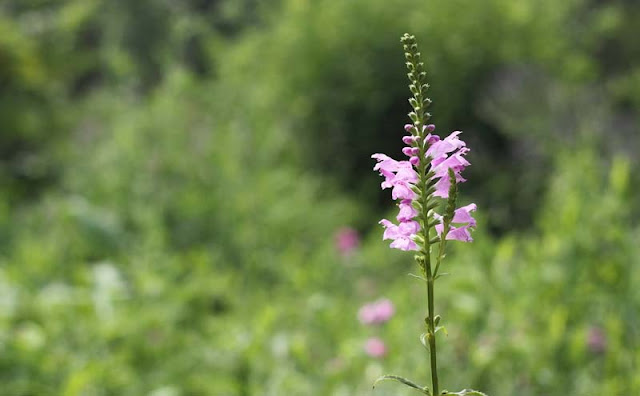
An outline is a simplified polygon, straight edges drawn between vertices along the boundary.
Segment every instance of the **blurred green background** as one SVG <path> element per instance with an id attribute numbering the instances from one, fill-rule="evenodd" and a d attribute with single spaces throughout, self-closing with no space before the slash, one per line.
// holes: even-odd
<path id="1" fill-rule="evenodd" d="M 390 250 L 376 221 L 396 211 L 368 156 L 380 151 L 400 159 L 408 93 L 400 37 L 405 31 L 417 35 L 430 75 L 433 120 L 442 136 L 459 128 L 472 151 L 461 203 L 477 202 L 479 223 L 473 244 L 457 244 L 446 263 L 448 275 L 437 283 L 436 306 L 449 333 L 439 339 L 441 382 L 450 391 L 472 386 L 495 396 L 585 395 L 640 395 L 640 177 L 637 171 L 640 145 L 640 3 L 633 0 L 390 0 L 3 0 L 0 5 L 0 396 L 370 395 L 372 380 L 384 373 L 402 374 L 424 384 L 428 382 L 427 356 L 419 341 L 426 306 L 423 285 L 406 274 L 417 271 L 410 254 Z M 373 328 L 357 322 L 359 306 L 385 296 L 393 301 L 397 312 L 387 324 Z M 362 347 L 371 335 L 385 340 L 388 354 L 380 359 L 367 356 Z M 376 389 L 374 395 L 411 395 L 409 389 L 387 382 Z M 357 244 L 340 244 L 356 231 Z"/>

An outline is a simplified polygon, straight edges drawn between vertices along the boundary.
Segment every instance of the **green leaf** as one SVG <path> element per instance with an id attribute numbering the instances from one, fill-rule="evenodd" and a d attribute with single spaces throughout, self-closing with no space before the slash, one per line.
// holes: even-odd
<path id="1" fill-rule="evenodd" d="M 396 381 L 415 389 L 419 391 L 424 394 L 431 396 L 431 394 L 427 386 L 422 387 L 405 378 L 399 376 L 393 375 L 384 375 L 379 378 L 373 383 L 373 389 L 379 382 L 387 380 L 391 380 Z"/>
<path id="2" fill-rule="evenodd" d="M 415 278 L 419 279 L 426 282 L 427 281 L 424 277 L 411 273 L 408 274 L 408 275 Z"/>
<path id="3" fill-rule="evenodd" d="M 420 340 L 423 346 L 429 350 L 429 347 L 427 337 L 427 333 L 422 333 L 420 337 Z"/>
<path id="4" fill-rule="evenodd" d="M 448 395 L 467 396 L 487 396 L 486 394 L 476 390 L 468 389 L 464 389 L 464 390 L 457 392 L 453 392 L 443 391 L 442 395 Z"/>
<path id="5" fill-rule="evenodd" d="M 434 280 L 440 278 L 440 277 L 450 275 L 450 273 L 443 273 L 436 275 L 434 279 Z"/>
<path id="6" fill-rule="evenodd" d="M 448 336 L 448 333 L 445 326 L 437 326 L 434 333 L 437 334 L 440 330 L 444 331 L 445 335 Z"/>

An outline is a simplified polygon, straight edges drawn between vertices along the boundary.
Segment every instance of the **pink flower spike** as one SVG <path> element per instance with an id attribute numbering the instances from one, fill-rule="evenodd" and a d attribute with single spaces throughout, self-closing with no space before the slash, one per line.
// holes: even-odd
<path id="1" fill-rule="evenodd" d="M 384 357 L 387 353 L 387 349 L 385 344 L 380 338 L 376 337 L 372 337 L 367 340 L 365 344 L 364 349 L 367 355 L 371 357 L 378 358 Z"/>

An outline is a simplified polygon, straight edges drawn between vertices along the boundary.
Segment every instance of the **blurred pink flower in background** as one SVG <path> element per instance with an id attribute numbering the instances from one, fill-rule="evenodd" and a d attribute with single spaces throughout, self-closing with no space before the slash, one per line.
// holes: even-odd
<path id="1" fill-rule="evenodd" d="M 587 337 L 587 345 L 590 352 L 597 354 L 605 353 L 607 344 L 606 340 L 606 336 L 602 330 L 598 327 L 591 327 L 588 332 Z"/>
<path id="2" fill-rule="evenodd" d="M 380 338 L 376 337 L 370 337 L 366 342 L 364 348 L 365 352 L 370 356 L 375 358 L 379 358 L 385 356 L 387 352 L 387 349 L 385 344 Z"/>
<path id="3" fill-rule="evenodd" d="M 375 302 L 362 306 L 358 313 L 358 319 L 362 324 L 369 325 L 381 324 L 389 320 L 395 312 L 393 303 L 388 299 L 382 299 Z"/>
<path id="4" fill-rule="evenodd" d="M 341 255 L 346 256 L 350 255 L 355 250 L 359 247 L 360 239 L 358 232 L 354 229 L 350 227 L 342 227 L 336 232 L 335 237 L 335 245 L 337 249 Z"/>

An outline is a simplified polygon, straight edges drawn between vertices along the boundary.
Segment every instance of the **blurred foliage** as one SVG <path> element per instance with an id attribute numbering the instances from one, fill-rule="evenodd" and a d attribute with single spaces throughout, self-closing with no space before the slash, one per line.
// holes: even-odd
<path id="1" fill-rule="evenodd" d="M 191 0 L 187 1 L 7 0 L 0 7 L 0 395 L 341 395 L 368 394 L 376 376 L 392 371 L 427 379 L 426 354 L 418 340 L 424 307 L 422 286 L 404 274 L 415 270 L 408 255 L 390 251 L 374 224 L 391 205 L 371 167 L 373 151 L 399 156 L 407 103 L 399 36 L 409 30 L 418 36 L 431 74 L 434 121 L 440 134 L 461 128 L 472 151 L 464 202 L 478 202 L 481 228 L 473 245 L 458 246 L 447 263 L 452 274 L 438 283 L 437 304 L 449 333 L 442 340 L 442 382 L 450 389 L 472 386 L 494 395 L 619 395 L 640 392 L 640 294 L 634 286 L 640 282 L 640 204 L 637 169 L 640 56 L 636 43 L 640 6 L 633 1 L 419 1 Z M 385 295 L 394 301 L 398 313 L 386 326 L 369 330 L 356 321 L 358 306 Z M 364 239 L 351 255 L 341 255 L 334 245 L 335 232 L 345 226 L 355 227 Z M 389 354 L 380 361 L 366 356 L 361 346 L 370 334 L 387 341 Z M 374 394 L 410 394 L 392 384 L 382 384 Z"/>

